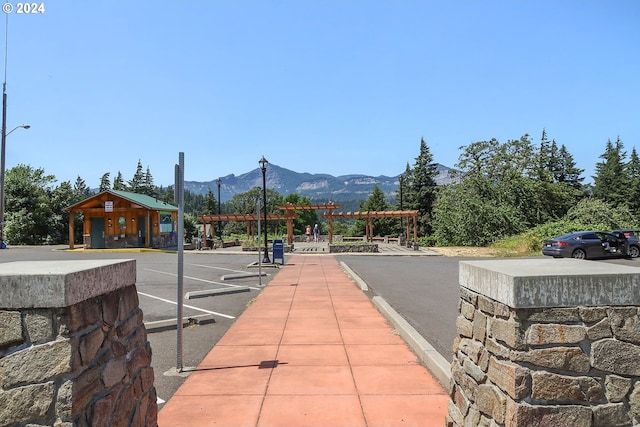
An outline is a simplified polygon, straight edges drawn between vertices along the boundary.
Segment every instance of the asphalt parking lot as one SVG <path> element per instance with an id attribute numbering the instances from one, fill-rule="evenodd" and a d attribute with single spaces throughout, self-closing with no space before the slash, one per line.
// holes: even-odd
<path id="1" fill-rule="evenodd" d="M 258 261 L 257 255 L 226 255 L 208 251 L 188 252 L 184 253 L 183 293 L 214 290 L 235 292 L 184 300 L 184 317 L 194 319 L 183 331 L 182 366 L 186 368 L 196 366 L 226 332 L 236 319 L 259 293 L 262 286 L 266 285 L 278 269 L 263 267 L 263 276 L 258 277 L 258 268 L 248 266 Z M 0 251 L 0 262 L 31 260 L 129 259 L 134 259 L 136 263 L 138 296 L 153 353 L 152 362 L 156 378 L 155 385 L 160 399 L 167 400 L 185 379 L 174 374 L 178 359 L 176 326 L 166 327 L 166 322 L 174 325 L 177 314 L 177 276 L 178 258 L 176 253 L 147 252 L 68 251 L 63 247 L 41 246 L 37 247 L 15 247 Z M 164 329 L 155 325 L 165 325 Z"/>

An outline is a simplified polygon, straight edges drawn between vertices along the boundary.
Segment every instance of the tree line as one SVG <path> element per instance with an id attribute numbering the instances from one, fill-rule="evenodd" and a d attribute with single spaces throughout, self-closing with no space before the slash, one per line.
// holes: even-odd
<path id="1" fill-rule="evenodd" d="M 577 167 L 572 155 L 564 145 L 559 145 L 543 130 L 539 143 L 533 143 L 529 134 L 503 143 L 497 140 L 479 141 L 461 147 L 452 183 L 441 187 L 435 183 L 436 164 L 424 137 L 420 141 L 418 155 L 399 177 L 399 187 L 394 198 L 388 198 L 378 187 L 374 188 L 368 199 L 360 203 L 359 210 L 418 210 L 418 234 L 425 244 L 480 246 L 548 224 L 561 224 L 546 232 L 591 225 L 609 228 L 639 227 L 640 209 L 640 161 L 635 146 L 628 156 L 622 140 L 607 141 L 604 152 L 596 163 L 592 186 L 584 184 L 583 170 Z M 5 182 L 5 239 L 11 244 L 68 244 L 69 215 L 64 209 L 91 196 L 93 192 L 79 175 L 74 183 L 66 181 L 56 186 L 56 178 L 40 168 L 19 165 L 7 171 Z M 99 191 L 112 189 L 145 194 L 173 204 L 173 186 L 155 186 L 149 167 L 144 170 L 140 159 L 133 177 L 126 182 L 119 171 L 112 182 L 110 172 L 101 177 Z M 205 196 L 185 191 L 185 231 L 193 234 L 197 217 L 202 214 L 218 212 L 218 202 L 210 189 Z M 220 213 L 256 213 L 256 200 L 261 199 L 262 189 L 257 187 L 220 204 Z M 267 188 L 267 212 L 277 213 L 277 206 L 287 203 L 312 205 L 312 200 L 297 194 L 282 195 Z M 373 235 L 396 235 L 404 230 L 399 218 L 378 218 L 373 221 Z M 326 226 L 315 211 L 302 210 L 294 224 L 294 234 L 303 234 L 307 225 L 319 224 L 326 234 Z M 334 221 L 334 234 L 364 235 L 365 224 L 363 220 Z M 229 222 L 224 225 L 224 234 L 246 234 L 245 223 Z M 282 222 L 268 223 L 268 233 L 286 234 L 286 225 Z M 82 216 L 76 213 L 74 235 L 82 237 Z M 597 223 L 584 224 L 585 218 L 597 218 Z M 313 204 L 321 204 L 329 201 L 314 200 Z"/>
<path id="2" fill-rule="evenodd" d="M 535 144 L 527 133 L 518 139 L 501 142 L 496 139 L 475 142 L 459 148 L 461 152 L 452 177 L 453 183 L 443 186 L 435 185 L 436 164 L 424 138 L 420 142 L 419 153 L 412 165 L 407 164 L 405 171 L 399 178 L 399 189 L 394 200 L 389 201 L 376 186 L 360 210 L 418 210 L 418 234 L 424 244 L 448 246 L 483 246 L 499 240 L 533 230 L 532 248 L 542 239 L 566 232 L 587 228 L 605 229 L 624 228 L 640 228 L 640 161 L 635 146 L 628 157 L 620 137 L 615 142 L 607 141 L 604 151 L 596 165 L 593 185 L 584 183 L 584 170 L 577 167 L 573 157 L 565 145 L 559 145 L 543 130 L 539 143 Z M 394 218 L 373 219 L 373 235 L 393 235 L 403 231 L 401 220 Z M 356 221 L 355 234 L 364 234 L 365 221 Z"/>

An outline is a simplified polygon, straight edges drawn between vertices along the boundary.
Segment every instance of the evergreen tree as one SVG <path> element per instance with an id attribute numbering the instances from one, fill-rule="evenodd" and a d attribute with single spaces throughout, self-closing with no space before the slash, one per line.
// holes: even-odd
<path id="1" fill-rule="evenodd" d="M 367 200 L 361 205 L 360 212 L 388 211 L 389 207 L 385 194 L 376 184 Z M 393 233 L 393 223 L 392 218 L 373 218 L 371 222 L 373 228 L 372 232 L 374 236 L 385 236 Z M 357 220 L 354 227 L 364 235 L 365 233 L 365 220 Z"/>
<path id="2" fill-rule="evenodd" d="M 556 142 L 554 138 L 551 143 L 548 158 L 548 165 L 547 163 L 548 170 L 552 177 L 555 183 L 557 181 L 557 177 L 561 175 L 562 171 L 562 167 L 560 157 L 560 151 Z"/>
<path id="3" fill-rule="evenodd" d="M 128 187 L 130 192 L 137 193 L 144 193 L 144 188 L 145 178 L 142 165 L 139 159 L 137 166 L 136 171 L 134 175 L 130 181 L 128 181 Z"/>
<path id="4" fill-rule="evenodd" d="M 155 187 L 153 178 L 149 167 L 147 167 L 142 186 L 142 193 L 152 197 L 157 197 L 158 192 L 156 187 Z"/>
<path id="5" fill-rule="evenodd" d="M 216 199 L 212 190 L 210 189 L 209 188 L 206 196 L 205 199 L 205 213 L 212 214 L 218 214 Z"/>
<path id="6" fill-rule="evenodd" d="M 556 175 L 554 177 L 555 182 L 568 184 L 571 187 L 577 190 L 582 190 L 584 177 L 581 176 L 585 169 L 578 169 L 572 155 L 568 151 L 564 144 L 562 145 L 558 153 L 558 160 L 559 166 L 556 171 Z"/>
<path id="7" fill-rule="evenodd" d="M 418 210 L 418 236 L 427 236 L 431 234 L 432 230 L 431 222 L 433 205 L 436 199 L 437 187 L 435 180 L 435 176 L 437 172 L 437 164 L 433 163 L 433 157 L 429 148 L 422 137 L 420 144 L 420 151 L 411 170 L 410 178 L 407 187 L 407 208 Z"/>
<path id="8" fill-rule="evenodd" d="M 76 203 L 80 202 L 94 195 L 90 188 L 86 185 L 85 181 L 78 176 L 74 185 L 73 192 L 72 200 L 70 200 L 69 206 Z M 84 220 L 84 214 L 77 212 L 74 215 L 74 235 L 76 239 L 76 243 L 82 243 L 83 228 Z M 68 238 L 64 238 L 65 242 L 67 243 Z"/>
<path id="9" fill-rule="evenodd" d="M 628 206 L 630 180 L 625 161 L 626 155 L 622 141 L 618 137 L 615 144 L 608 140 L 606 146 L 605 151 L 600 157 L 603 161 L 596 163 L 595 170 L 593 196 L 607 202 L 617 205 L 621 205 Z"/>
<path id="10" fill-rule="evenodd" d="M 99 192 L 101 192 L 112 189 L 111 188 L 110 177 L 110 173 L 106 172 L 108 173 L 106 173 L 102 175 L 99 187 Z"/>
<path id="11" fill-rule="evenodd" d="M 631 152 L 630 159 L 627 167 L 629 174 L 630 183 L 629 190 L 629 208 L 639 221 L 640 219 L 640 159 L 634 146 Z"/>
<path id="12" fill-rule="evenodd" d="M 409 181 L 411 174 L 411 169 L 409 163 L 406 164 L 405 172 L 399 176 L 399 189 L 396 195 L 396 203 L 399 210 L 405 210 L 406 191 Z"/>
<path id="13" fill-rule="evenodd" d="M 74 185 L 73 192 L 73 203 L 76 203 L 90 197 L 93 193 L 89 187 L 87 186 L 85 181 L 79 176 L 77 176 L 76 181 Z"/>
<path id="14" fill-rule="evenodd" d="M 551 156 L 551 144 L 548 139 L 547 134 L 545 129 L 543 129 L 540 144 L 538 151 L 537 158 L 537 166 L 536 175 L 537 179 L 543 182 L 551 182 L 552 176 L 549 165 Z"/>
<path id="15" fill-rule="evenodd" d="M 120 171 L 118 171 L 118 173 L 116 177 L 113 182 L 113 190 L 120 191 L 128 191 L 127 186 L 125 185 L 123 177 Z"/>

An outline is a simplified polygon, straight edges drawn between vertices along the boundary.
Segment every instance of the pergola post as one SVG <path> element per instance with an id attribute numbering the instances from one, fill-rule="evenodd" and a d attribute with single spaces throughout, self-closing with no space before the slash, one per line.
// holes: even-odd
<path id="1" fill-rule="evenodd" d="M 333 209 L 334 208 L 330 207 L 328 209 L 328 215 L 329 235 L 329 243 L 332 243 L 333 237 Z"/>
<path id="2" fill-rule="evenodd" d="M 286 211 L 287 229 L 287 240 L 289 246 L 293 243 L 293 225 L 294 215 L 293 211 L 289 210 Z"/>

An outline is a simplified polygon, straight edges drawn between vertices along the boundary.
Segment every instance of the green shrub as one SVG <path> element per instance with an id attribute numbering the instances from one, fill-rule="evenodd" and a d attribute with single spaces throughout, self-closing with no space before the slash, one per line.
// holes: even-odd
<path id="1" fill-rule="evenodd" d="M 635 228 L 638 226 L 638 222 L 627 206 L 615 206 L 599 199 L 591 198 L 586 198 L 577 203 L 574 207 L 570 208 L 566 215 L 562 218 L 568 221 L 591 225 L 590 229 L 605 230 L 614 229 Z"/>
<path id="2" fill-rule="evenodd" d="M 424 247 L 433 247 L 437 245 L 437 238 L 434 236 L 427 236 L 425 237 L 419 237 L 418 240 L 419 246 Z"/>
<path id="3" fill-rule="evenodd" d="M 589 198 L 583 200 L 570 209 L 566 215 L 560 220 L 539 225 L 525 232 L 499 241 L 491 246 L 510 250 L 522 254 L 539 254 L 544 241 L 570 232 L 587 230 L 604 231 L 615 229 L 638 228 L 637 224 L 627 207 L 616 207 L 598 199 Z"/>

